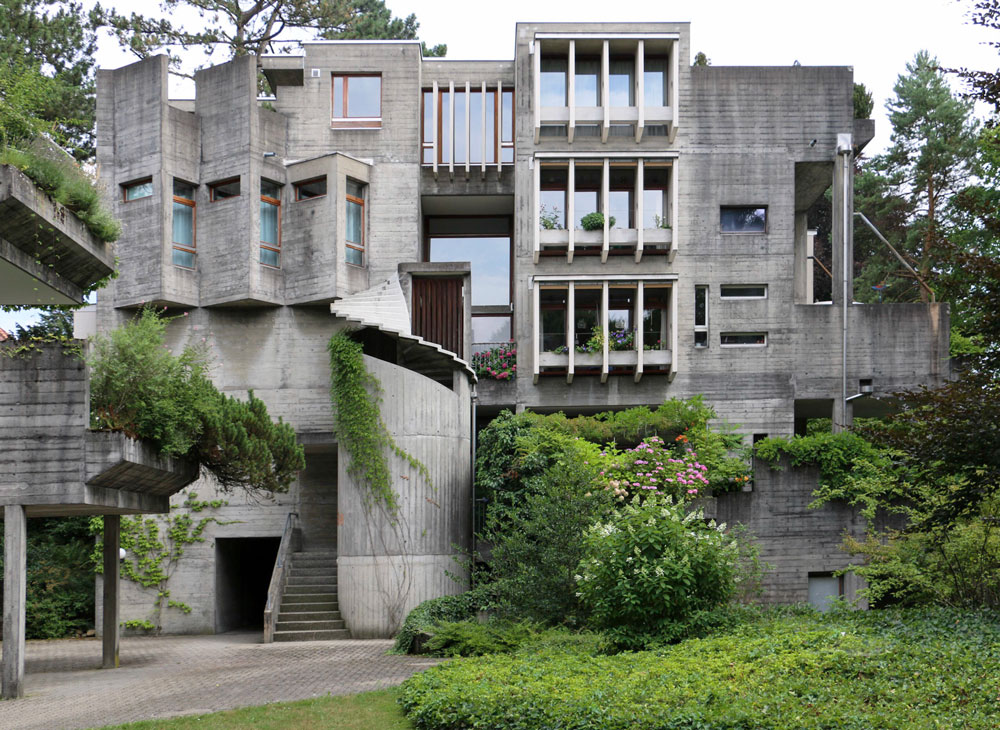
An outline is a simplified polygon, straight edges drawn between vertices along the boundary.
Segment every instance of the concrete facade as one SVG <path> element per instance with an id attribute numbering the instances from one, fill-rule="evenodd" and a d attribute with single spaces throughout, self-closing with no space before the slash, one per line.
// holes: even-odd
<path id="1" fill-rule="evenodd" d="M 150 301 L 187 315 L 169 328 L 173 347 L 204 340 L 215 353 L 214 380 L 235 396 L 252 389 L 274 414 L 293 424 L 307 450 L 307 467 L 290 493 L 263 504 L 231 499 L 172 577 L 172 595 L 194 610 L 160 617 L 167 632 L 211 632 L 217 627 L 215 539 L 280 536 L 289 511 L 299 514 L 305 546 L 337 547 L 342 612 L 355 636 L 388 635 L 410 606 L 427 597 L 462 589 L 448 578 L 453 545 L 469 541 L 470 380 L 459 360 L 510 339 L 518 350 L 517 378 L 478 383 L 479 425 L 503 408 L 595 412 L 699 395 L 745 434 L 790 435 L 810 417 L 832 416 L 839 427 L 879 408 L 874 399 L 844 400 L 870 385 L 875 394 L 940 382 L 948 375 L 948 305 L 859 305 L 850 297 L 852 155 L 872 137 L 871 124 L 853 118 L 852 69 L 691 67 L 688 23 L 518 24 L 512 61 L 421 60 L 418 42 L 306 42 L 301 55 L 265 58 L 262 66 L 275 98 L 257 100 L 257 69 L 245 58 L 198 72 L 195 101 L 167 100 L 166 59 L 156 58 L 98 75 L 98 158 L 105 188 L 124 224 L 119 277 L 101 294 L 96 326 L 110 330 Z M 458 319 L 458 363 L 432 368 L 374 323 L 365 339 L 367 362 L 383 383 L 387 427 L 432 473 L 432 490 L 399 462 L 392 465 L 406 520 L 405 535 L 380 518 L 366 519 L 332 432 L 326 341 L 349 321 L 330 314 L 329 305 L 399 276 L 415 329 L 421 305 Z M 840 509 L 808 515 L 825 526 L 813 543 L 795 543 L 795 565 L 784 560 L 792 545 L 772 517 L 804 514 L 815 475 L 758 480 L 757 491 L 723 499 L 717 508 L 750 524 L 778 567 L 766 594 L 774 601 L 808 596 L 808 573 L 825 574 L 847 562 L 835 557 L 840 533 L 857 518 Z M 813 302 L 811 244 L 805 211 L 832 185 L 834 301 Z M 632 331 L 634 349 L 577 353 L 593 325 Z M 194 205 L 192 257 L 176 264 L 173 209 Z M 122 619 L 145 619 L 150 595 L 125 584 Z M 278 204 L 279 242 L 263 253 L 264 221 Z M 459 300 L 433 300 L 434 285 L 457 277 Z M 543 200 L 562 200 L 561 223 L 543 225 Z M 412 334 L 443 343 L 433 315 Z M 604 230 L 582 230 L 574 221 L 604 211 Z M 151 181 L 151 195 L 124 202 L 133 183 Z M 734 230 L 731 216 L 760 215 L 756 223 Z M 177 203 L 175 181 L 191 186 L 193 198 Z M 261 199 L 261 180 L 280 191 Z M 215 492 L 204 482 L 195 487 L 202 499 Z"/>

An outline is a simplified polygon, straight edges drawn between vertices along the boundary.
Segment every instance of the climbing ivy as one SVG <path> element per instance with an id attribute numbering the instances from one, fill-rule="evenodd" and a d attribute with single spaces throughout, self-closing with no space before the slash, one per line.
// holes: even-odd
<path id="1" fill-rule="evenodd" d="M 342 330 L 331 337 L 328 347 L 331 367 L 331 397 L 334 413 L 334 429 L 339 443 L 344 446 L 350 458 L 348 470 L 362 488 L 368 509 L 380 503 L 393 515 L 398 509 L 397 497 L 392 488 L 387 450 L 408 462 L 430 484 L 430 474 L 423 463 L 397 445 L 381 417 L 382 389 L 379 380 L 367 370 L 364 364 L 362 346 L 351 337 L 350 331 Z"/>
<path id="2" fill-rule="evenodd" d="M 227 525 L 234 521 L 223 521 L 214 516 L 197 516 L 207 510 L 216 510 L 228 503 L 222 500 L 199 500 L 196 492 L 188 492 L 182 505 L 173 505 L 165 523 L 156 517 L 140 516 L 122 518 L 120 542 L 127 555 L 121 567 L 121 577 L 134 582 L 145 588 L 157 589 L 150 621 L 146 619 L 123 621 L 125 627 L 149 630 L 162 628 L 161 619 L 164 609 L 174 608 L 186 614 L 191 612 L 191 607 L 180 601 L 173 600 L 168 586 L 169 580 L 188 545 L 205 541 L 203 533 L 210 524 Z M 103 517 L 94 517 L 91 522 L 91 529 L 98 537 L 92 557 L 98 573 L 103 572 Z"/>

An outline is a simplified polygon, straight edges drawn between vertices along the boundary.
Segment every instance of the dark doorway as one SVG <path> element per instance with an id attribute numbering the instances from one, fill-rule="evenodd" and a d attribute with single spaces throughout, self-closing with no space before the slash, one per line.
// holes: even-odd
<path id="1" fill-rule="evenodd" d="M 216 538 L 216 633 L 236 630 L 263 630 L 263 614 L 268 589 L 280 541 L 279 537 L 266 538 Z"/>

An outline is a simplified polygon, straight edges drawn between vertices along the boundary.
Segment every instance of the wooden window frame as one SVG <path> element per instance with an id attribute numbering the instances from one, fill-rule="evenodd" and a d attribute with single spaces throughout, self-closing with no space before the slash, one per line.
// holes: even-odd
<path id="1" fill-rule="evenodd" d="M 367 73 L 335 73 L 331 75 L 331 128 L 338 129 L 367 128 L 377 129 L 382 127 L 383 94 L 382 75 L 379 71 Z M 379 78 L 379 113 L 377 117 L 351 117 L 349 106 L 349 84 L 351 78 Z M 334 89 L 339 80 L 342 85 L 341 94 L 343 109 L 338 110 L 334 108 L 335 93 Z M 339 110 L 342 114 L 338 114 Z"/>
<path id="2" fill-rule="evenodd" d="M 345 247 L 356 250 L 361 251 L 361 264 L 355 264 L 345 260 L 348 265 L 363 267 L 367 264 L 366 255 L 366 207 L 364 194 L 368 187 L 367 183 L 350 178 L 348 179 L 358 185 L 362 188 L 362 197 L 353 196 L 346 192 L 345 187 Z M 346 202 L 352 202 L 361 206 L 361 245 L 348 241 L 346 237 Z"/>
<path id="3" fill-rule="evenodd" d="M 241 197 L 242 193 L 242 184 L 240 184 L 240 191 L 237 195 L 233 195 L 224 197 L 216 197 L 216 191 L 219 187 L 236 182 L 241 182 L 241 178 L 238 176 L 214 182 L 208 184 L 209 194 L 209 202 L 219 202 L 236 198 Z"/>
<path id="4" fill-rule="evenodd" d="M 277 243 L 276 245 L 260 240 L 260 249 L 275 251 L 278 258 L 278 264 L 274 265 L 259 261 L 260 265 L 275 269 L 281 269 L 281 251 L 282 229 L 281 200 L 261 193 L 260 196 L 260 201 L 273 205 L 277 208 Z M 273 183 L 279 187 L 279 196 L 281 186 L 277 183 Z M 262 183 L 266 180 L 262 178 Z"/>
<path id="5" fill-rule="evenodd" d="M 295 182 L 292 183 L 294 191 L 294 202 L 301 202 L 319 199 L 327 197 L 329 192 L 329 182 L 326 175 L 315 176 L 315 177 Z M 300 188 L 305 185 L 320 181 L 320 180 L 327 181 L 327 192 L 321 194 L 305 197 L 300 197 Z"/>
<path id="6" fill-rule="evenodd" d="M 190 199 L 175 194 L 171 197 L 173 202 L 185 205 L 192 209 L 192 242 L 190 247 L 186 245 L 173 241 L 173 231 L 172 234 L 172 248 L 178 250 L 197 256 L 196 244 L 197 228 L 197 220 L 196 222 L 197 211 L 196 200 L 192 198 Z M 189 270 L 194 270 L 196 266 L 189 267 L 177 264 L 172 265 Z M 196 188 L 195 184 L 191 184 L 192 188 Z"/>
<path id="7" fill-rule="evenodd" d="M 153 179 L 151 175 L 147 177 L 121 184 L 122 196 L 122 203 L 128 203 L 143 200 L 153 197 L 155 192 L 153 184 Z M 149 183 L 151 187 L 149 195 L 145 195 L 137 198 L 128 198 L 128 189 Z"/>

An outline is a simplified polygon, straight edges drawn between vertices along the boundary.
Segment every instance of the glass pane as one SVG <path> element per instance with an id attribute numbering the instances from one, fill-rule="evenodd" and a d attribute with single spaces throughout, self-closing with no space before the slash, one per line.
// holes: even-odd
<path id="1" fill-rule="evenodd" d="M 613 219 L 613 223 L 609 221 L 610 227 L 623 229 L 628 228 L 633 228 L 632 219 L 632 210 L 633 190 L 613 190 L 609 192 L 609 214 Z"/>
<path id="2" fill-rule="evenodd" d="M 349 199 L 346 203 L 346 230 L 345 237 L 348 242 L 361 246 L 363 243 L 363 206 Z"/>
<path id="3" fill-rule="evenodd" d="M 541 229 L 566 229 L 566 190 L 541 190 L 540 195 L 540 202 L 539 217 Z"/>
<path id="4" fill-rule="evenodd" d="M 666 309 L 655 308 L 651 309 L 648 308 L 644 310 L 643 325 L 643 332 L 644 348 L 657 350 L 666 349 Z"/>
<path id="5" fill-rule="evenodd" d="M 455 163 L 464 163 L 466 159 L 466 143 L 467 139 L 465 126 L 466 112 L 465 104 L 466 102 L 466 95 L 464 91 L 455 91 L 455 121 L 454 128 L 455 144 L 454 142 Z"/>
<path id="6" fill-rule="evenodd" d="M 567 344 L 566 318 L 567 312 L 567 297 L 568 291 L 564 289 L 542 288 L 539 294 L 540 299 L 541 345 L 542 351 L 552 351 Z"/>
<path id="7" fill-rule="evenodd" d="M 502 156 L 501 161 L 503 163 L 513 163 L 514 159 L 514 151 L 513 147 L 503 147 L 501 151 Z"/>
<path id="8" fill-rule="evenodd" d="M 505 343 L 511 341 L 511 318 L 507 316 L 475 316 L 471 318 L 473 343 Z"/>
<path id="9" fill-rule="evenodd" d="M 626 59 L 614 59 L 610 60 L 609 77 L 609 85 L 610 107 L 625 107 L 634 105 L 633 83 L 634 59 L 628 58 Z"/>
<path id="10" fill-rule="evenodd" d="M 649 106 L 667 106 L 666 97 L 667 59 L 663 57 L 646 57 L 644 61 L 644 105 Z"/>
<path id="11" fill-rule="evenodd" d="M 270 266 L 277 267 L 279 266 L 279 255 L 277 251 L 261 247 L 260 250 L 260 263 Z"/>
<path id="12" fill-rule="evenodd" d="M 279 207 L 271 203 L 262 200 L 260 204 L 260 241 L 277 247 L 279 243 L 278 234 L 278 217 Z"/>
<path id="13" fill-rule="evenodd" d="M 444 91 L 440 93 L 441 102 L 440 113 L 440 119 L 441 139 L 439 140 L 440 148 L 440 160 L 444 163 L 449 163 L 451 158 L 450 154 L 451 126 L 450 92 Z"/>
<path id="14" fill-rule="evenodd" d="M 174 243 L 180 244 L 186 246 L 193 247 L 194 241 L 194 207 L 177 201 L 173 202 L 172 223 L 172 239 Z"/>
<path id="15" fill-rule="evenodd" d="M 764 233 L 766 228 L 766 209 L 762 207 L 744 206 L 731 206 L 720 208 L 720 223 L 722 232 L 755 232 Z"/>
<path id="16" fill-rule="evenodd" d="M 361 199 L 364 197 L 364 185 L 349 179 L 346 182 L 346 191 L 347 195 Z"/>
<path id="17" fill-rule="evenodd" d="M 707 338 L 708 334 L 707 331 L 695 331 L 694 334 L 694 342 L 696 347 L 708 347 L 708 342 Z"/>
<path id="18" fill-rule="evenodd" d="M 296 198 L 299 200 L 304 200 L 327 195 L 327 181 L 326 176 L 315 180 L 301 182 L 295 184 L 296 192 Z"/>
<path id="19" fill-rule="evenodd" d="M 707 326 L 707 287 L 700 286 L 695 288 L 695 326 Z"/>
<path id="20" fill-rule="evenodd" d="M 442 235 L 463 234 L 469 237 L 476 235 L 506 235 L 510 233 L 510 219 L 505 217 L 428 217 L 427 222 L 429 235 Z"/>
<path id="21" fill-rule="evenodd" d="M 343 93 L 344 77 L 340 76 L 334 76 L 332 81 L 333 91 L 333 117 L 341 118 L 346 116 L 343 104 Z"/>
<path id="22" fill-rule="evenodd" d="M 125 199 L 129 201 L 151 196 L 153 193 L 153 184 L 151 180 L 129 185 L 125 187 Z"/>
<path id="23" fill-rule="evenodd" d="M 172 261 L 173 265 L 189 268 L 195 268 L 195 256 L 193 252 L 181 250 L 174 248 L 172 254 Z"/>
<path id="24" fill-rule="evenodd" d="M 429 144 L 433 143 L 433 91 L 423 91 L 423 134 L 422 141 Z"/>
<path id="25" fill-rule="evenodd" d="M 381 78 L 377 76 L 354 76 L 347 79 L 348 84 L 347 95 L 347 117 L 380 117 L 380 96 Z"/>
<path id="26" fill-rule="evenodd" d="M 575 91 L 575 106 L 600 106 L 599 89 L 600 59 L 578 58 L 576 62 Z"/>
<path id="27" fill-rule="evenodd" d="M 240 196 L 240 181 L 238 179 L 211 185 L 211 196 L 213 200 L 219 200 Z"/>
<path id="28" fill-rule="evenodd" d="M 261 182 L 261 195 L 276 199 L 280 199 L 280 186 L 274 182 L 262 179 Z"/>
<path id="29" fill-rule="evenodd" d="M 470 92 L 470 107 L 469 112 L 470 120 L 469 143 L 469 158 L 471 163 L 481 163 L 483 151 L 482 136 L 482 123 L 483 119 L 482 110 L 483 96 L 481 91 Z"/>
<path id="30" fill-rule="evenodd" d="M 496 149 L 497 145 L 496 128 L 496 94 L 492 92 L 488 92 L 486 96 L 486 160 L 487 164 L 496 163 Z"/>
<path id="31" fill-rule="evenodd" d="M 600 326 L 600 309 L 601 291 L 597 289 L 575 289 L 575 318 L 573 326 L 576 347 L 584 347 L 592 336 L 594 328 Z"/>
<path id="32" fill-rule="evenodd" d="M 766 345 L 766 333 L 722 333 L 720 336 L 720 341 L 722 345 Z"/>
<path id="33" fill-rule="evenodd" d="M 665 192 L 661 190 L 645 190 L 643 200 L 643 228 L 655 228 L 664 227 L 669 224 L 665 215 Z"/>
<path id="34" fill-rule="evenodd" d="M 504 91 L 502 103 L 502 141 L 512 143 L 513 141 L 513 91 Z"/>
<path id="35" fill-rule="evenodd" d="M 510 239 L 506 237 L 464 237 L 460 238 L 430 238 L 430 262 L 452 262 L 469 261 L 471 266 L 472 305 L 510 305 Z"/>
<path id="36" fill-rule="evenodd" d="M 345 259 L 347 263 L 362 266 L 363 264 L 363 252 L 360 250 L 348 247 L 346 250 L 346 255 Z"/>
<path id="37" fill-rule="evenodd" d="M 727 285 L 721 287 L 720 294 L 721 298 L 762 298 L 766 296 L 766 285 Z"/>
<path id="38" fill-rule="evenodd" d="M 566 58 L 541 58 L 540 78 L 541 87 L 540 92 L 542 106 L 566 106 L 567 76 L 567 67 L 568 63 Z"/>
<path id="39" fill-rule="evenodd" d="M 576 229 L 582 229 L 581 219 L 588 214 L 594 212 L 599 212 L 599 193 L 596 191 L 578 191 L 574 191 L 574 224 Z"/>
<path id="40" fill-rule="evenodd" d="M 195 186 L 176 179 L 173 182 L 173 195 L 175 196 L 184 198 L 188 200 L 194 200 L 195 190 Z"/>

